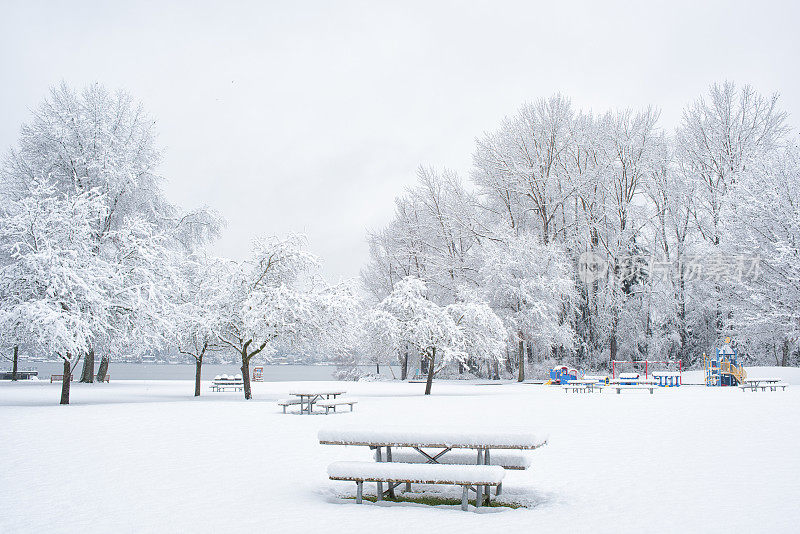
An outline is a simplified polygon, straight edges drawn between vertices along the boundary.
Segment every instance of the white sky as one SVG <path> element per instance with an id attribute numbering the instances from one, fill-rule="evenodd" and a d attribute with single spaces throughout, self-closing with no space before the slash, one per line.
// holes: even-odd
<path id="1" fill-rule="evenodd" d="M 166 150 L 162 169 L 169 198 L 186 208 L 207 204 L 227 218 L 228 226 L 215 252 L 236 258 L 245 256 L 253 235 L 307 232 L 311 250 L 322 256 L 328 278 L 355 277 L 367 258 L 366 232 L 391 220 L 394 197 L 413 181 L 419 164 L 449 167 L 467 177 L 475 137 L 496 127 L 523 102 L 561 92 L 572 98 L 575 107 L 600 111 L 613 107 L 660 106 L 662 127 L 673 130 L 683 107 L 716 80 L 750 84 L 763 93 L 780 92 L 793 127 L 800 112 L 800 76 L 798 70 L 800 2 L 632 2 L 628 5 L 603 2 L 568 3 L 435 2 L 221 2 L 222 7 L 197 1 L 167 6 L 159 2 L 4 2 L 0 14 L 0 147 L 4 152 L 16 142 L 19 128 L 50 87 L 63 79 L 75 88 L 98 80 L 111 89 L 123 87 L 143 102 L 158 124 L 159 142 Z"/>

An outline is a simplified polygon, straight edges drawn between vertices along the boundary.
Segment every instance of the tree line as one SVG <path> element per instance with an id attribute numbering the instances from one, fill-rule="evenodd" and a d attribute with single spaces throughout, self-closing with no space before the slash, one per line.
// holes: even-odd
<path id="1" fill-rule="evenodd" d="M 302 235 L 255 238 L 247 258 L 233 259 L 214 257 L 208 250 L 225 225 L 221 217 L 208 207 L 185 210 L 166 199 L 158 169 L 162 155 L 155 142 L 155 122 L 129 94 L 93 84 L 77 92 L 62 83 L 36 108 L 0 167 L 0 350 L 15 366 L 20 351 L 57 356 L 63 361 L 62 403 L 69 403 L 70 377 L 82 362 L 81 382 L 103 379 L 113 355 L 174 349 L 196 360 L 195 395 L 199 395 L 203 358 L 212 351 L 227 351 L 240 361 L 245 398 L 251 398 L 250 362 L 283 348 L 339 361 L 338 378 L 363 379 L 366 364 L 399 366 L 401 379 L 422 374 L 429 394 L 434 376 L 524 378 L 556 363 L 603 370 L 611 359 L 680 359 L 688 368 L 725 336 L 733 336 L 749 363 L 797 364 L 800 326 L 800 154 L 776 95 L 767 98 L 748 86 L 717 84 L 685 108 L 680 125 L 670 134 L 659 128 L 657 109 L 611 111 L 597 115 L 576 109 L 562 94 L 528 104 L 476 139 L 471 172 L 466 181 L 452 171 L 420 167 L 417 184 L 397 197 L 391 222 L 368 234 L 369 259 L 357 281 L 330 284 L 320 276 L 319 261 Z"/>
<path id="2" fill-rule="evenodd" d="M 659 128 L 656 108 L 616 110 L 598 114 L 575 109 L 562 94 L 523 105 L 494 129 L 476 138 L 471 172 L 465 181 L 450 170 L 420 167 L 416 184 L 397 197 L 392 222 L 368 234 L 370 257 L 360 276 L 377 310 L 406 290 L 409 278 L 425 282 L 425 299 L 444 307 L 467 302 L 485 304 L 501 319 L 505 332 L 502 345 L 488 360 L 501 362 L 498 369 L 482 364 L 488 357 L 471 352 L 458 359 L 457 371 L 485 377 L 514 376 L 523 381 L 527 362 L 541 369 L 557 363 L 604 370 L 610 360 L 677 359 L 690 368 L 725 337 L 732 335 L 749 364 L 796 365 L 800 327 L 800 162 L 796 137 L 791 133 L 777 95 L 763 96 L 751 87 L 719 83 L 685 107 L 679 126 L 672 133 Z M 364 354 L 366 360 L 400 364 L 403 379 L 407 373 L 407 339 L 399 334 L 390 352 Z"/>

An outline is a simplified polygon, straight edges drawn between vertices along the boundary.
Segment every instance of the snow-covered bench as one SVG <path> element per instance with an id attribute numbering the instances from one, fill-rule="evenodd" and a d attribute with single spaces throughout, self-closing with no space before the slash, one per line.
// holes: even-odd
<path id="1" fill-rule="evenodd" d="M 52 383 L 55 381 L 63 381 L 64 377 L 63 374 L 57 374 L 55 375 L 51 375 L 50 378 L 50 383 Z M 70 375 L 70 382 L 74 381 L 74 375 Z"/>
<path id="2" fill-rule="evenodd" d="M 221 376 L 216 376 L 212 382 L 211 390 L 219 392 L 229 388 L 235 390 L 242 390 L 244 383 L 242 375 L 237 375 L 234 377 L 228 377 L 226 374 Z"/>
<path id="3" fill-rule="evenodd" d="M 530 459 L 524 455 L 510 452 L 494 452 L 490 457 L 488 465 L 499 466 L 505 469 L 520 470 L 526 470 L 530 465 Z M 437 458 L 437 463 L 441 464 L 464 465 L 477 465 L 477 455 L 473 452 L 452 451 Z M 392 453 L 392 462 L 419 464 L 433 463 L 429 459 L 423 456 L 413 449 L 395 449 Z M 374 454 L 375 459 L 379 461 L 377 450 Z"/>
<path id="4" fill-rule="evenodd" d="M 394 484 L 407 483 L 462 485 L 462 510 L 468 510 L 468 493 L 474 486 L 477 495 L 476 508 L 481 506 L 482 496 L 478 490 L 479 486 L 488 486 L 501 487 L 505 472 L 501 466 L 487 465 L 415 464 L 388 462 L 380 463 L 345 461 L 329 464 L 328 473 L 330 480 L 356 481 L 357 487 L 356 503 L 362 504 L 363 482 L 375 482 L 379 484 L 376 494 L 377 501 L 383 499 L 382 483 Z"/>
<path id="5" fill-rule="evenodd" d="M 649 390 L 650 394 L 653 394 L 654 389 L 658 387 L 656 384 L 613 384 L 608 387 L 616 390 L 616 394 L 620 394 L 622 390 Z"/>
<path id="6" fill-rule="evenodd" d="M 287 406 L 298 405 L 302 404 L 301 403 L 301 399 L 299 398 L 296 398 L 292 399 L 283 399 L 279 400 L 277 404 L 283 408 L 283 413 L 286 413 L 286 410 Z"/>
<path id="7" fill-rule="evenodd" d="M 349 405 L 350 407 L 350 411 L 353 412 L 353 405 L 359 401 L 353 398 L 341 398 L 335 398 L 323 400 L 320 400 L 315 403 L 318 406 L 325 408 L 326 416 L 331 408 L 336 413 L 336 406 Z"/>

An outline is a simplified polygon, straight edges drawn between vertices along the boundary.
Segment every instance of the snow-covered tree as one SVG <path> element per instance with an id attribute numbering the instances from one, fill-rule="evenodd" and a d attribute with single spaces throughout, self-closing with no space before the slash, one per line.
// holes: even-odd
<path id="1" fill-rule="evenodd" d="M 475 291 L 465 290 L 459 295 L 462 299 L 446 308 L 462 332 L 464 351 L 467 356 L 467 364 L 479 367 L 485 363 L 488 376 L 499 378 L 498 366 L 505 356 L 506 341 L 508 333 L 503 322 L 487 303 L 479 298 Z"/>
<path id="2" fill-rule="evenodd" d="M 94 244 L 91 237 L 99 208 L 106 202 L 102 194 L 92 190 L 66 196 L 47 180 L 39 180 L 29 188 L 29 194 L 5 205 L 0 216 L 0 252 L 5 260 L 0 267 L 0 331 L 13 332 L 47 353 L 55 353 L 64 361 L 61 404 L 69 404 L 70 378 L 73 370 L 83 354 L 87 353 L 98 336 L 107 335 L 111 328 L 109 297 L 121 287 L 119 273 L 113 266 L 92 252 Z"/>
<path id="3" fill-rule="evenodd" d="M 509 236 L 507 240 L 488 243 L 483 247 L 482 288 L 489 303 L 503 319 L 510 334 L 518 342 L 519 352 L 518 381 L 525 380 L 525 358 L 524 341 L 529 340 L 545 355 L 555 348 L 572 348 L 574 341 L 574 331 L 564 312 L 574 294 L 574 286 L 571 268 L 562 250 L 555 245 L 544 245 L 532 236 L 522 234 L 518 236 Z"/>
<path id="4" fill-rule="evenodd" d="M 195 361 L 195 397 L 201 394 L 201 373 L 204 356 L 219 347 L 219 337 L 224 320 L 220 313 L 225 308 L 222 304 L 227 297 L 228 277 L 234 267 L 230 261 L 220 258 L 214 258 L 198 253 L 179 259 L 180 263 L 174 271 L 178 275 L 173 281 L 171 317 L 175 341 L 179 352 L 191 356 Z"/>
<path id="5" fill-rule="evenodd" d="M 228 280 L 227 291 L 220 313 L 224 320 L 218 337 L 222 344 L 235 350 L 240 357 L 245 399 L 252 398 L 249 371 L 250 360 L 263 351 L 273 351 L 278 342 L 285 346 L 312 347 L 325 347 L 329 350 L 344 350 L 350 343 L 352 317 L 356 315 L 357 300 L 347 284 L 331 286 L 312 276 L 319 267 L 319 258 L 303 249 L 307 240 L 303 235 L 290 235 L 285 238 L 272 237 L 255 239 L 250 259 L 235 266 Z"/>
<path id="6" fill-rule="evenodd" d="M 741 174 L 731 189 L 728 205 L 722 212 L 724 235 L 722 246 L 732 268 L 728 274 L 735 278 L 726 285 L 727 301 L 731 310 L 726 320 L 735 333 L 751 342 L 750 356 L 757 360 L 773 345 L 781 355 L 777 362 L 786 365 L 800 338 L 800 149 L 795 145 L 753 164 Z"/>
<path id="7" fill-rule="evenodd" d="M 374 312 L 373 321 L 385 324 L 386 335 L 394 337 L 392 343 L 395 348 L 406 342 L 421 355 L 424 370 L 427 375 L 425 394 L 430 394 L 434 374 L 445 366 L 453 362 L 464 363 L 468 356 L 464 349 L 463 333 L 447 309 L 439 306 L 427 298 L 427 285 L 423 280 L 413 277 L 407 277 L 396 284 L 394 291 L 379 304 Z"/>
<path id="8" fill-rule="evenodd" d="M 98 200 L 89 206 L 92 211 L 86 221 L 92 226 L 85 236 L 88 242 L 84 252 L 112 265 L 119 280 L 119 287 L 107 301 L 109 307 L 105 315 L 113 327 L 92 336 L 92 344 L 86 348 L 83 380 L 92 381 L 95 347 L 123 347 L 135 341 L 140 349 L 156 347 L 163 343 L 165 290 L 161 282 L 167 278 L 164 269 L 173 263 L 167 257 L 176 250 L 181 250 L 216 233 L 219 227 L 218 219 L 204 209 L 185 214 L 169 202 L 163 194 L 157 168 L 161 158 L 155 143 L 155 123 L 131 96 L 121 90 L 113 94 L 99 84 L 92 84 L 79 93 L 62 83 L 34 110 L 32 120 L 22 126 L 19 142 L 6 159 L 0 173 L 4 194 L 10 199 L 21 199 L 31 195 L 43 180 L 60 195 L 72 197 L 91 193 Z M 101 373 L 107 368 L 109 355 L 104 353 Z"/>

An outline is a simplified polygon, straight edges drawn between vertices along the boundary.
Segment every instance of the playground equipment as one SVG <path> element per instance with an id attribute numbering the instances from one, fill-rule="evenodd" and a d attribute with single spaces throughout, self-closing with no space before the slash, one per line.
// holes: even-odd
<path id="1" fill-rule="evenodd" d="M 731 346 L 731 338 L 727 337 L 723 346 L 715 349 L 715 355 L 710 357 L 703 353 L 704 365 L 706 380 L 706 385 L 710 387 L 717 386 L 734 386 L 741 385 L 747 376 L 743 366 L 739 363 L 737 350 Z"/>
<path id="2" fill-rule="evenodd" d="M 644 378 L 648 380 L 652 374 L 653 379 L 658 380 L 658 385 L 663 387 L 670 386 L 680 386 L 682 383 L 682 362 L 679 358 L 678 360 L 611 360 L 612 379 L 621 378 L 623 374 L 629 374 L 622 372 L 626 363 L 635 369 L 638 365 L 644 372 Z M 653 365 L 658 366 L 673 366 L 677 371 L 668 372 L 662 371 L 653 371 Z"/>
<path id="3" fill-rule="evenodd" d="M 661 371 L 656 371 L 652 373 L 652 375 L 654 380 L 656 380 L 658 385 L 662 387 L 677 387 L 681 385 L 681 375 L 679 372 Z"/>
<path id="4" fill-rule="evenodd" d="M 560 366 L 553 368 L 550 372 L 550 379 L 547 384 L 556 384 L 565 385 L 571 380 L 577 380 L 578 376 L 578 372 L 576 369 L 565 366 Z"/>
<path id="5" fill-rule="evenodd" d="M 252 376 L 252 380 L 256 382 L 262 382 L 263 380 L 263 367 L 259 366 L 253 368 Z"/>

